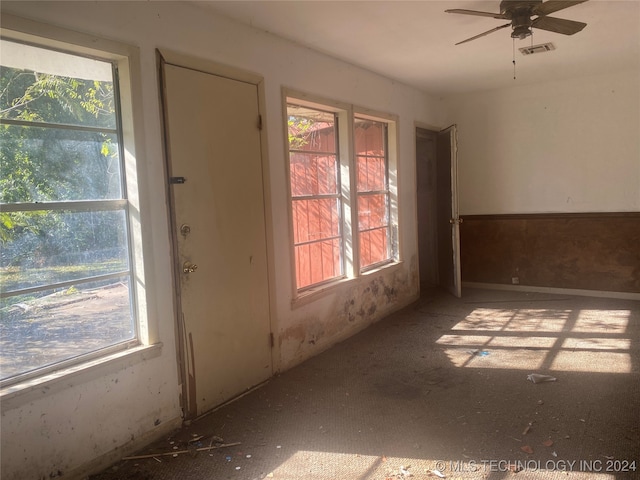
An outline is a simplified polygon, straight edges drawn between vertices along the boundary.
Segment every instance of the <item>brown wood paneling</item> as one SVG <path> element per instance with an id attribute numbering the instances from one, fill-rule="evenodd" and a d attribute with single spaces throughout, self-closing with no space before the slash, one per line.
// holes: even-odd
<path id="1" fill-rule="evenodd" d="M 640 213 L 632 212 L 616 213 L 484 215 L 464 216 L 461 226 L 461 257 L 463 281 L 502 284 L 512 284 L 512 278 L 517 277 L 522 285 L 624 292 L 640 292 Z"/>

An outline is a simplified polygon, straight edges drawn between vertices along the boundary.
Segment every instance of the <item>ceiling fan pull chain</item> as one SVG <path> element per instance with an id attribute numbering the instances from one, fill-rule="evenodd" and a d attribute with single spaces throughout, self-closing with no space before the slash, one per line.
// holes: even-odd
<path id="1" fill-rule="evenodd" d="M 516 68 L 515 49 L 515 38 L 513 38 L 513 58 L 512 62 L 513 64 L 513 68 L 514 74 L 513 79 L 516 80 Z"/>

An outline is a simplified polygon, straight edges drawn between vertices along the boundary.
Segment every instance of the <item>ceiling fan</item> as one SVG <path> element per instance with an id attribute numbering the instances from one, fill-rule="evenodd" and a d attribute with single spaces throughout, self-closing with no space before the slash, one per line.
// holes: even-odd
<path id="1" fill-rule="evenodd" d="M 444 12 L 488 17 L 507 20 L 511 22 L 457 43 L 457 45 L 471 41 L 507 27 L 511 26 L 513 30 L 511 34 L 512 38 L 524 39 L 532 34 L 531 27 L 567 35 L 572 35 L 580 31 L 585 27 L 586 23 L 547 16 L 550 14 L 587 1 L 588 0 L 548 0 L 544 2 L 540 0 L 501 0 L 500 5 L 500 13 L 494 13 L 462 9 L 449 9 Z"/>

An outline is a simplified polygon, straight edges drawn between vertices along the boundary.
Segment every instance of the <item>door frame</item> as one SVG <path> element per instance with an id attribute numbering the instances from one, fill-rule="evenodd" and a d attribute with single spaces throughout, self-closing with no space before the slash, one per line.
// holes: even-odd
<path id="1" fill-rule="evenodd" d="M 461 297 L 461 270 L 459 225 L 462 221 L 459 217 L 458 188 L 457 130 L 456 123 L 445 128 L 436 127 L 420 122 L 414 122 L 414 149 L 416 184 L 416 219 L 420 222 L 417 190 L 418 159 L 417 144 L 418 140 L 417 133 L 418 129 L 427 131 L 435 135 L 436 143 L 436 153 L 435 170 L 436 182 L 434 196 L 434 200 L 437 204 L 437 190 L 440 188 L 437 171 L 441 166 L 438 153 L 438 142 L 440 142 L 440 134 L 451 129 L 450 140 L 450 155 L 451 169 L 450 174 L 451 184 L 447 186 L 451 191 L 451 202 L 452 210 L 449 214 L 451 221 L 451 236 L 453 252 L 452 262 L 453 278 L 453 288 L 448 290 L 457 297 Z M 437 284 L 441 286 L 439 249 L 443 247 L 438 246 L 439 236 L 438 229 L 443 227 L 438 223 L 438 205 L 436 204 L 434 213 L 436 229 L 433 233 L 435 237 L 436 247 L 435 257 L 431 256 L 430 260 L 435 262 Z M 419 228 L 417 226 L 416 231 L 417 245 L 421 246 L 418 235 Z M 418 251 L 419 257 L 422 252 Z M 420 279 L 421 285 L 423 279 Z"/>
<path id="2" fill-rule="evenodd" d="M 417 224 L 418 266 L 421 289 L 438 285 L 437 224 L 436 184 L 437 150 L 437 143 L 439 128 L 417 122 L 414 122 L 415 146 L 415 156 L 416 194 L 417 201 L 416 212 Z M 433 138 L 433 149 L 432 153 L 434 158 L 430 171 L 429 166 L 423 163 L 424 158 L 419 156 L 418 145 L 420 141 L 419 129 Z M 430 176 L 433 182 L 426 190 L 421 191 L 420 178 L 420 173 L 425 173 Z M 420 203 L 420 192 L 423 197 L 428 197 L 426 205 Z M 429 264 L 430 271 L 425 273 L 423 265 Z"/>
<path id="3" fill-rule="evenodd" d="M 272 203 L 266 120 L 266 107 L 264 78 L 257 74 L 208 60 L 179 53 L 165 49 L 156 49 L 160 115 L 162 135 L 165 191 L 168 202 L 167 217 L 171 248 L 172 279 L 178 375 L 182 392 L 180 401 L 184 419 L 194 419 L 197 415 L 195 406 L 190 398 L 188 371 L 188 362 L 192 361 L 187 354 L 193 349 L 187 348 L 188 338 L 186 334 L 182 310 L 180 285 L 181 265 L 178 249 L 178 233 L 179 227 L 176 223 L 173 189 L 169 180 L 172 175 L 171 168 L 169 127 L 165 112 L 166 98 L 166 81 L 164 77 L 164 66 L 169 65 L 189 69 L 250 84 L 256 86 L 258 109 L 261 121 L 260 133 L 260 150 L 262 166 L 262 178 L 267 256 L 267 271 L 270 332 L 277 331 L 277 317 L 275 313 L 275 291 L 274 252 Z M 272 375 L 279 371 L 279 342 L 272 342 L 271 355 Z"/>
<path id="4" fill-rule="evenodd" d="M 462 296 L 461 285 L 461 270 L 460 239 L 460 230 L 459 226 L 462 221 L 459 216 L 458 195 L 458 168 L 457 145 L 457 125 L 453 124 L 438 131 L 438 138 L 447 131 L 450 143 L 449 147 L 450 177 L 451 209 L 449 213 L 450 234 L 452 251 L 453 277 L 453 285 L 445 285 L 451 294 L 459 298 Z M 447 228 L 442 225 L 438 225 L 438 228 Z M 441 166 L 439 162 L 437 168 Z M 438 154 L 438 160 L 440 159 Z"/>

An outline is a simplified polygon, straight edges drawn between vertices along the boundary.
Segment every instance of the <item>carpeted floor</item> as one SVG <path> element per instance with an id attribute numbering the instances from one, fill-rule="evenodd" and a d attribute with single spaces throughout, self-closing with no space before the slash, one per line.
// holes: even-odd
<path id="1" fill-rule="evenodd" d="M 124 460 L 91 480 L 142 479 L 234 479 L 383 480 L 400 478 L 497 479 L 509 478 L 602 480 L 640 478 L 640 302 L 547 294 L 466 289 L 461 300 L 436 290 L 428 291 L 420 301 L 307 362 L 272 379 L 262 387 L 184 427 L 174 435 L 139 452 L 152 458 Z M 531 372 L 556 377 L 554 382 L 533 383 L 526 378 Z"/>

